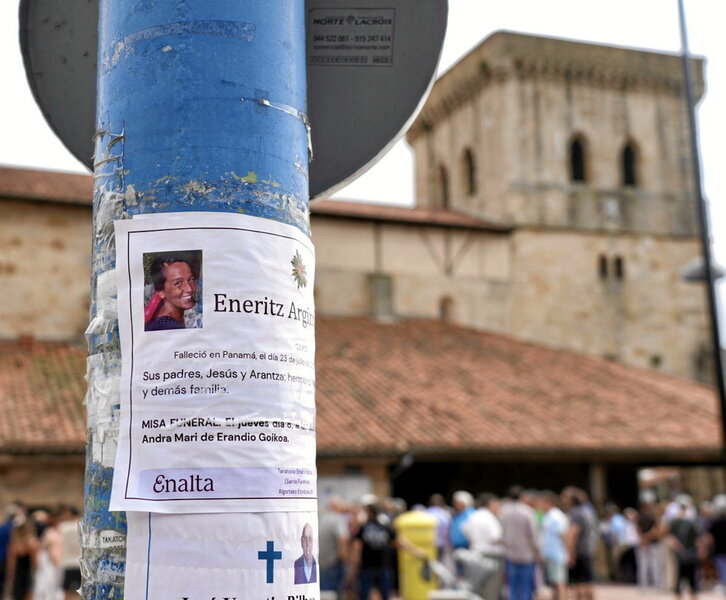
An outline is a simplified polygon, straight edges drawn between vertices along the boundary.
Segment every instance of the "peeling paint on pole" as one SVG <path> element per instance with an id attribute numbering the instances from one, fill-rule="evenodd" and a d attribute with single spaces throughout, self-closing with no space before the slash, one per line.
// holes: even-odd
<path id="1" fill-rule="evenodd" d="M 91 321 L 88 328 L 88 436 L 85 513 L 82 527 L 84 599 L 123 598 L 126 523 L 125 514 L 108 512 L 118 431 L 121 355 L 117 321 L 113 221 L 149 213 L 202 211 L 245 214 L 275 220 L 309 233 L 308 186 L 309 130 L 306 116 L 304 3 L 263 0 L 206 2 L 198 0 L 169 3 L 132 0 L 102 0 L 100 16 L 97 123 L 95 139 L 94 222 Z"/>

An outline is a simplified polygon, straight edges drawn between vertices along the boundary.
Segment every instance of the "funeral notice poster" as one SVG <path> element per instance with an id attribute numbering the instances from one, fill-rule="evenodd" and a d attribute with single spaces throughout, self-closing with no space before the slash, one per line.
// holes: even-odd
<path id="1" fill-rule="evenodd" d="M 316 509 L 314 370 L 314 249 L 309 239 L 295 227 L 260 218 L 229 213 L 178 213 L 152 215 L 116 222 L 116 273 L 120 343 L 122 356 L 121 425 L 110 509 L 170 513 L 242 511 L 307 511 Z"/>
<path id="2" fill-rule="evenodd" d="M 319 588 L 317 513 L 313 512 L 273 513 L 223 513 L 183 515 L 129 512 L 124 597 L 142 600 L 174 599 L 193 600 L 259 598 L 263 600 L 316 600 L 320 599 Z"/>

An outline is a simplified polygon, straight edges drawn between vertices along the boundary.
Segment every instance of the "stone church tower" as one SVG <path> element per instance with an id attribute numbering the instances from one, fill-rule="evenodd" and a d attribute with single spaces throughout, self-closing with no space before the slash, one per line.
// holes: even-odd
<path id="1" fill-rule="evenodd" d="M 510 242 L 511 277 L 505 322 L 480 324 L 532 341 L 594 354 L 631 364 L 697 379 L 709 378 L 706 308 L 703 285 L 684 282 L 681 269 L 700 254 L 685 105 L 682 94 L 680 58 L 673 55 L 502 32 L 494 33 L 438 80 L 424 108 L 407 137 L 415 156 L 417 206 L 450 209 L 512 227 Z M 701 60 L 696 63 L 699 98 L 703 90 Z"/>

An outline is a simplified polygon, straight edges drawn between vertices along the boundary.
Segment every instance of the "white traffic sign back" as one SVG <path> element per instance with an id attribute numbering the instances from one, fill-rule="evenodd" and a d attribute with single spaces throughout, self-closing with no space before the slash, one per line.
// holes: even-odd
<path id="1" fill-rule="evenodd" d="M 448 0 L 307 0 L 308 114 L 312 132 L 313 160 L 310 165 L 310 199 L 324 197 L 347 184 L 367 169 L 395 143 L 415 116 L 433 82 L 445 34 L 448 6 Z M 51 128 L 74 156 L 91 170 L 95 124 L 98 0 L 59 3 L 54 0 L 21 0 L 20 21 L 21 46 L 27 77 L 36 100 Z"/>

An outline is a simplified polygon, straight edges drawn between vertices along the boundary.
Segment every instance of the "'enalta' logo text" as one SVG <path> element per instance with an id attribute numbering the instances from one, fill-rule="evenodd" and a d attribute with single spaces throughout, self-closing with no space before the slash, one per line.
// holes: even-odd
<path id="1" fill-rule="evenodd" d="M 176 478 L 166 477 L 163 473 L 156 477 L 152 488 L 155 493 L 201 492 L 207 492 L 214 491 L 214 481 L 210 478 L 203 478 L 198 475 L 189 475 L 188 477 Z"/>

